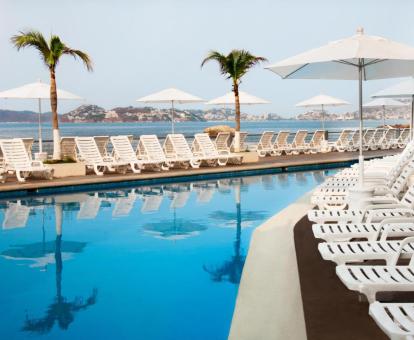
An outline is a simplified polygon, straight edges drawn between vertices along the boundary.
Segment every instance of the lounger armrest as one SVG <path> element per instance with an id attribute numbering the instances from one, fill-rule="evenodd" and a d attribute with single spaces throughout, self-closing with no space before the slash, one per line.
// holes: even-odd
<path id="1" fill-rule="evenodd" d="M 111 156 L 105 156 L 101 158 L 104 160 L 102 161 L 107 162 L 115 162 L 115 159 Z"/>
<path id="2" fill-rule="evenodd" d="M 414 218 L 412 217 L 392 217 L 384 219 L 380 222 L 377 233 L 376 239 L 380 241 L 384 241 L 387 239 L 389 231 L 390 231 L 395 224 L 404 224 L 402 223 L 413 224 L 414 222 Z M 381 237 L 379 238 L 380 233 Z"/>
<path id="3" fill-rule="evenodd" d="M 393 197 L 371 197 L 363 200 L 362 201 L 366 203 L 370 203 L 370 206 L 374 206 L 380 204 L 382 205 L 387 204 L 399 204 L 399 200 Z"/>
<path id="4" fill-rule="evenodd" d="M 37 160 L 33 160 L 32 162 L 31 160 L 31 166 L 34 167 L 44 167 L 44 166 L 43 162 Z"/>

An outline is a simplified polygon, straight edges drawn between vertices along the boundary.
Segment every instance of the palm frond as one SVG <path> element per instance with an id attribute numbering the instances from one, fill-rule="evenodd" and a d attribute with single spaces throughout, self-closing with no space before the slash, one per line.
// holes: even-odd
<path id="1" fill-rule="evenodd" d="M 26 47 L 34 47 L 39 53 L 44 62 L 48 65 L 48 60 L 50 53 L 50 49 L 47 42 L 41 32 L 33 30 L 26 31 L 21 31 L 17 34 L 12 36 L 10 40 L 13 45 L 19 50 Z"/>
<path id="2" fill-rule="evenodd" d="M 231 51 L 228 55 L 224 55 L 216 51 L 210 51 L 206 57 L 202 62 L 201 66 L 203 67 L 206 62 L 212 61 L 216 61 L 219 65 L 221 74 L 226 76 L 227 79 L 233 79 L 234 82 L 239 83 L 241 79 L 251 68 L 260 63 L 268 60 L 263 57 L 254 56 L 249 52 L 245 50 L 238 50 L 236 49 Z"/>
<path id="3" fill-rule="evenodd" d="M 59 36 L 53 35 L 50 38 L 49 43 L 50 49 L 51 51 L 48 62 L 49 62 L 49 65 L 54 67 L 57 66 L 66 46 L 65 45 L 61 40 Z"/>
<path id="4" fill-rule="evenodd" d="M 63 49 L 63 54 L 65 54 L 73 56 L 75 59 L 79 58 L 84 64 L 88 71 L 93 71 L 93 63 L 89 55 L 86 53 L 82 51 L 74 49 L 68 48 L 70 47 L 65 47 L 64 51 Z"/>

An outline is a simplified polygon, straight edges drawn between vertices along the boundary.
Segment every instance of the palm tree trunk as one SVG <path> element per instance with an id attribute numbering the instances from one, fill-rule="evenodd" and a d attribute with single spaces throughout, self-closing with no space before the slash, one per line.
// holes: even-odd
<path id="1" fill-rule="evenodd" d="M 235 137 L 234 150 L 236 152 L 240 152 L 240 107 L 239 92 L 238 85 L 237 81 L 233 81 L 233 90 L 235 97 L 235 121 L 236 125 L 235 130 L 235 134 L 234 139 Z"/>
<path id="2" fill-rule="evenodd" d="M 52 66 L 50 69 L 50 98 L 52 114 L 53 139 L 53 160 L 57 160 L 61 159 L 60 140 L 59 124 L 58 120 L 57 105 L 58 105 L 57 92 L 56 83 L 55 70 Z"/>

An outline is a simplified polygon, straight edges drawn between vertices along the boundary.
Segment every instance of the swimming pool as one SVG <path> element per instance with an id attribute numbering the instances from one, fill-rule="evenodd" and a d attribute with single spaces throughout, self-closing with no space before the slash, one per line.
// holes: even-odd
<path id="1" fill-rule="evenodd" d="M 196 339 L 227 339 L 239 283 L 252 231 L 263 222 L 324 180 L 324 176 L 332 172 L 314 171 L 272 175 L 255 176 L 97 192 L 31 198 L 27 200 L 0 202 L 0 216 L 2 227 L 0 231 L 0 333 L 1 339 Z"/>

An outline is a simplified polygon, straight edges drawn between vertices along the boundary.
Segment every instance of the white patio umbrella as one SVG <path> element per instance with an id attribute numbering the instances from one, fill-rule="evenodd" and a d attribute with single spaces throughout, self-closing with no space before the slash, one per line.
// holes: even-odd
<path id="1" fill-rule="evenodd" d="M 377 98 L 363 105 L 364 107 L 373 108 L 377 107 L 378 108 L 382 108 L 383 126 L 385 126 L 386 107 L 399 107 L 408 105 L 400 101 L 394 100 L 390 98 Z"/>
<path id="2" fill-rule="evenodd" d="M 0 98 L 11 99 L 38 99 L 38 118 L 39 116 L 38 127 L 39 153 L 43 152 L 42 138 L 41 117 L 42 112 L 41 103 L 41 99 L 50 99 L 50 85 L 39 81 L 1 92 L 0 93 Z M 82 100 L 83 98 L 66 91 L 57 88 L 57 94 L 58 100 Z"/>
<path id="3" fill-rule="evenodd" d="M 324 127 L 325 120 L 325 116 L 324 107 L 329 106 L 336 106 L 349 105 L 349 103 L 343 100 L 323 94 L 322 94 L 309 98 L 309 99 L 298 103 L 294 106 L 299 107 L 314 107 L 321 108 L 322 118 L 322 129 L 325 130 L 325 125 Z"/>
<path id="4" fill-rule="evenodd" d="M 376 93 L 371 97 L 378 98 L 407 98 L 411 99 L 411 106 L 410 129 L 410 138 L 413 138 L 414 114 L 414 79 L 411 79 L 404 81 L 385 89 Z"/>
<path id="5" fill-rule="evenodd" d="M 192 103 L 203 102 L 204 100 L 198 97 L 192 95 L 183 91 L 173 88 L 169 88 L 159 92 L 137 99 L 138 102 L 155 103 L 171 103 L 171 115 L 172 129 L 172 133 L 174 133 L 174 104 L 176 103 L 180 104 L 187 103 Z"/>
<path id="6" fill-rule="evenodd" d="M 239 100 L 241 105 L 247 105 L 266 104 L 270 104 L 270 102 L 261 98 L 252 95 L 242 91 L 239 91 Z M 233 91 L 226 93 L 224 96 L 218 97 L 207 102 L 205 103 L 208 105 L 234 105 L 235 103 L 235 96 Z"/>
<path id="7" fill-rule="evenodd" d="M 266 67 L 280 76 L 284 79 L 331 79 L 358 80 L 359 106 L 360 127 L 359 186 L 362 189 L 364 178 L 362 144 L 363 119 L 362 114 L 362 100 L 363 80 L 404 77 L 414 75 L 414 48 L 403 44 L 397 43 L 381 37 L 365 35 L 363 29 L 358 28 L 356 35 L 329 43 L 324 46 L 303 53 Z"/>

